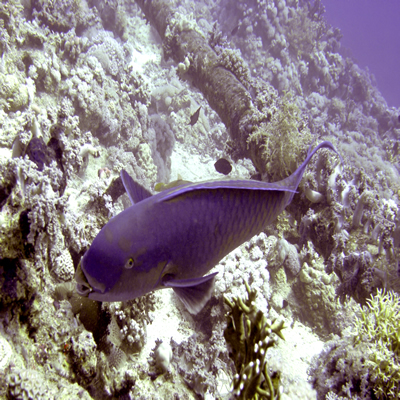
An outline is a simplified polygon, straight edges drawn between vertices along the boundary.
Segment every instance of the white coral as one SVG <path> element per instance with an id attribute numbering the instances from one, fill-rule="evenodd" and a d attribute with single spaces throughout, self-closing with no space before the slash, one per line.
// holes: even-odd
<path id="1" fill-rule="evenodd" d="M 4 337 L 0 335 L 0 371 L 2 371 L 6 369 L 9 363 L 11 356 L 12 352 L 12 348 L 8 342 Z"/>

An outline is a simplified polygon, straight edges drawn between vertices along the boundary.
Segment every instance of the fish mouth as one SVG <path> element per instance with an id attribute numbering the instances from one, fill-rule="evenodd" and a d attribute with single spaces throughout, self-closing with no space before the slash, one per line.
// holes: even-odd
<path id="1" fill-rule="evenodd" d="M 87 297 L 89 296 L 89 294 L 94 290 L 88 282 L 86 277 L 82 270 L 81 265 L 81 263 L 79 263 L 78 267 L 75 274 L 76 284 L 76 288 L 79 295 Z"/>

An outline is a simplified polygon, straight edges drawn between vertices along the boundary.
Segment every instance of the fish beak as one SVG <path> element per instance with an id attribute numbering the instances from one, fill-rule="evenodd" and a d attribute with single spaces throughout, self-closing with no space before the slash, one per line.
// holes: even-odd
<path id="1" fill-rule="evenodd" d="M 88 282 L 81 268 L 81 263 L 79 263 L 78 267 L 75 274 L 77 292 L 82 296 L 88 297 L 89 295 L 93 290 L 89 283 Z"/>

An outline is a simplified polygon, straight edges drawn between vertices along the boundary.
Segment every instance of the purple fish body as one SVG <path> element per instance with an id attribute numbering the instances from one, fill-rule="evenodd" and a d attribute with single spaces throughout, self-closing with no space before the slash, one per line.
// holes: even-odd
<path id="1" fill-rule="evenodd" d="M 198 312 L 211 297 L 215 274 L 204 276 L 211 269 L 224 257 L 237 247 L 259 233 L 279 215 L 290 202 L 298 186 L 309 160 L 319 148 L 326 147 L 336 151 L 330 142 L 323 142 L 314 149 L 295 173 L 280 182 L 270 183 L 248 180 L 218 180 L 199 183 L 189 183 L 168 189 L 153 196 L 133 180 L 124 170 L 120 173 L 129 196 L 134 204 L 113 218 L 105 225 L 83 257 L 76 274 L 78 292 L 95 300 L 104 301 L 120 301 L 135 298 L 157 289 L 170 287 L 174 289 L 191 313 Z"/>

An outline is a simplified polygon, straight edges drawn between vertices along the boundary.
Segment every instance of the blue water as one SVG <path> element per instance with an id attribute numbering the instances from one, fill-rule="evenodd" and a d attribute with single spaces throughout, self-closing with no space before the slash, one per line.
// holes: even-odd
<path id="1" fill-rule="evenodd" d="M 400 0 L 323 0 L 326 9 L 325 18 L 333 27 L 339 27 L 343 34 L 342 47 L 346 47 L 345 52 L 351 52 L 360 67 L 368 67 L 370 71 L 375 76 L 378 87 L 385 98 L 389 106 L 400 107 Z"/>

